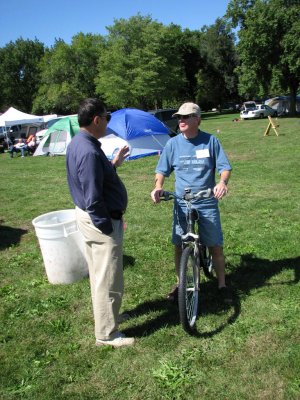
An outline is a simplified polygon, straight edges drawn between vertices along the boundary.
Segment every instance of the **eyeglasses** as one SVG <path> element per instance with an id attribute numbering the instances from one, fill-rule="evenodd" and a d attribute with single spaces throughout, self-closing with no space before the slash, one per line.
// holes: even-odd
<path id="1" fill-rule="evenodd" d="M 98 115 L 99 117 L 104 118 L 105 118 L 108 123 L 111 119 L 111 114 L 107 114 L 105 115 Z"/>
<path id="2" fill-rule="evenodd" d="M 187 115 L 178 115 L 175 117 L 179 120 L 184 120 L 188 119 L 192 117 L 193 117 L 197 116 L 194 114 L 191 114 Z"/>
<path id="3" fill-rule="evenodd" d="M 108 123 L 111 119 L 111 114 L 107 114 L 103 116 L 100 116 L 106 118 L 106 119 Z"/>

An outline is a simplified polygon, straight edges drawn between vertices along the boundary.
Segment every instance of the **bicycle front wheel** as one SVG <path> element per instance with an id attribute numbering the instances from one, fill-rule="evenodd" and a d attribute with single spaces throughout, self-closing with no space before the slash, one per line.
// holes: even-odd
<path id="1" fill-rule="evenodd" d="M 178 301 L 180 321 L 185 331 L 190 334 L 194 334 L 196 320 L 198 315 L 199 287 L 200 280 L 199 267 L 199 261 L 198 256 L 195 255 L 195 247 L 188 246 L 183 251 L 180 263 L 180 279 L 178 291 Z"/>

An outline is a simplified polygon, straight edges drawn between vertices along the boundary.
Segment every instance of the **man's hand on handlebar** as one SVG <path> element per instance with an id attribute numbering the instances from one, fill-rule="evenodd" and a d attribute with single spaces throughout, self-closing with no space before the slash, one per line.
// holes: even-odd
<path id="1" fill-rule="evenodd" d="M 151 197 L 154 203 L 159 203 L 161 200 L 162 194 L 163 196 L 164 190 L 162 189 L 157 189 L 155 188 L 151 193 Z"/>

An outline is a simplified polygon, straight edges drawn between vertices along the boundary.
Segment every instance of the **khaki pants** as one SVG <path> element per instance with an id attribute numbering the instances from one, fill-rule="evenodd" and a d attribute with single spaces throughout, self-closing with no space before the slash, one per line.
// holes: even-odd
<path id="1" fill-rule="evenodd" d="M 113 228 L 113 232 L 109 235 L 104 234 L 94 226 L 88 213 L 76 207 L 76 217 L 79 229 L 82 233 L 85 239 L 86 258 L 88 262 L 94 318 L 95 322 L 95 335 L 97 340 L 113 339 L 115 333 L 118 329 L 117 317 L 118 317 L 121 305 L 124 288 L 123 273 L 123 220 L 112 220 Z"/>

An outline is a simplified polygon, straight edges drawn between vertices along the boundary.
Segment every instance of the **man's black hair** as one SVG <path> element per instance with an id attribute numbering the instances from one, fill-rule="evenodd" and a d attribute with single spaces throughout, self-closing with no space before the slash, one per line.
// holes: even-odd
<path id="1" fill-rule="evenodd" d="M 90 125 L 93 120 L 94 117 L 98 115 L 98 116 L 105 115 L 106 111 L 106 108 L 104 103 L 100 100 L 96 98 L 87 98 L 80 103 L 78 111 L 78 122 L 80 127 L 85 127 Z"/>

